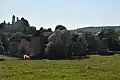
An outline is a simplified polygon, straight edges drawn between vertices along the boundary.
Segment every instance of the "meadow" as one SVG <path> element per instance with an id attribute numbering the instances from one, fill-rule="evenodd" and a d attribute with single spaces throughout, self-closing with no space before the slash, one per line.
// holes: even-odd
<path id="1" fill-rule="evenodd" d="M 0 59 L 7 59 L 4 61 L 0 61 L 0 80 L 120 80 L 120 55 L 118 54 L 116 54 L 112 56 L 107 56 L 93 55 L 89 55 L 89 58 L 85 59 L 69 60 L 20 60 L 16 58 L 7 57 L 3 56 L 0 56 Z"/>

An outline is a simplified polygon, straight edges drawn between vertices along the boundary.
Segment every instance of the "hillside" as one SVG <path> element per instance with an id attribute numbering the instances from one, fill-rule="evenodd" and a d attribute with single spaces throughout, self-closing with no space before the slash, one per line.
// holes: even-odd
<path id="1" fill-rule="evenodd" d="M 73 30 L 71 31 L 76 32 L 78 31 L 79 32 L 87 31 L 95 33 L 100 31 L 104 29 L 111 28 L 115 29 L 116 31 L 120 31 L 120 26 L 104 26 L 100 27 L 86 27 Z"/>

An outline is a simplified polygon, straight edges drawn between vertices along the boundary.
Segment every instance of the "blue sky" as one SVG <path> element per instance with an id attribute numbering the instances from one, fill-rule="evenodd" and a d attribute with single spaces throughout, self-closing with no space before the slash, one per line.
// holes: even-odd
<path id="1" fill-rule="evenodd" d="M 54 29 L 56 25 L 60 24 L 64 25 L 69 29 L 76 29 L 78 25 L 78 27 L 80 27 L 104 25 L 119 25 L 120 23 L 120 0 L 1 0 L 0 5 L 0 22 L 2 22 L 4 20 L 11 22 L 11 18 L 13 14 L 21 18 L 22 17 L 26 18 L 29 22 L 31 26 L 35 26 L 38 30 L 42 25 L 45 28 L 49 28 L 50 26 L 53 30 Z"/>

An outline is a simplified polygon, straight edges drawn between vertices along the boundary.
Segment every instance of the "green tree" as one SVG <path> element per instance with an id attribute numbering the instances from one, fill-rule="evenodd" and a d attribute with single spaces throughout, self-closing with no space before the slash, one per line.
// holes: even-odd
<path id="1" fill-rule="evenodd" d="M 84 34 L 86 41 L 87 39 L 88 47 L 88 51 L 96 51 L 98 48 L 98 42 L 100 41 L 96 40 L 96 39 L 94 34 L 90 32 L 85 32 Z"/>
<path id="2" fill-rule="evenodd" d="M 49 27 L 47 31 L 49 32 L 52 32 L 52 29 L 50 28 Z"/>
<path id="3" fill-rule="evenodd" d="M 86 53 L 88 46 L 87 40 L 85 38 L 83 34 L 77 35 L 79 34 L 73 36 L 74 39 L 72 40 L 77 43 L 74 45 L 72 46 L 74 46 L 73 48 L 74 52 L 73 50 L 75 56 L 85 56 L 86 54 Z"/>
<path id="4" fill-rule="evenodd" d="M 21 19 L 23 27 L 23 33 L 28 34 L 29 34 L 29 31 L 30 25 L 28 21 L 22 17 Z"/>
<path id="5" fill-rule="evenodd" d="M 5 26 L 5 24 L 3 23 L 0 24 L 0 29 L 3 29 Z"/>
<path id="6" fill-rule="evenodd" d="M 108 44 L 109 48 L 112 48 L 115 43 L 116 45 L 117 40 L 118 42 L 119 37 L 119 33 L 114 30 L 116 29 L 107 28 L 109 29 L 104 29 L 99 35 L 99 36 L 102 40 L 102 38 L 107 38 L 108 40 Z"/>
<path id="7" fill-rule="evenodd" d="M 66 27 L 62 25 L 57 25 L 55 29 L 55 30 L 60 29 L 61 30 L 66 29 Z"/>
<path id="8" fill-rule="evenodd" d="M 44 28 L 42 27 L 38 30 L 42 31 Z"/>
<path id="9" fill-rule="evenodd" d="M 28 33 L 26 34 L 32 34 L 33 35 L 35 33 L 36 29 L 36 27 L 29 27 L 28 29 Z"/>
<path id="10" fill-rule="evenodd" d="M 0 31 L 0 36 L 2 40 L 2 43 L 4 44 L 2 44 L 5 49 L 5 51 L 8 51 L 9 47 L 9 42 L 6 35 L 4 34 L 5 33 Z"/>

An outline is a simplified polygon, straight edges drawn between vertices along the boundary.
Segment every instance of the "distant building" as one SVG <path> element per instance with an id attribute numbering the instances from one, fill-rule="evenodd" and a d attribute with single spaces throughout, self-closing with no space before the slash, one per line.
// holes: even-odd
<path id="1" fill-rule="evenodd" d="M 5 24 L 5 20 L 4 22 L 5 26 L 3 30 L 5 32 L 13 32 L 11 33 L 18 32 L 22 32 L 23 30 L 23 25 L 21 19 L 20 21 L 18 17 L 16 18 L 13 14 L 12 19 L 11 25 L 10 22 L 6 23 Z M 15 22 L 15 17 L 17 20 Z"/>

